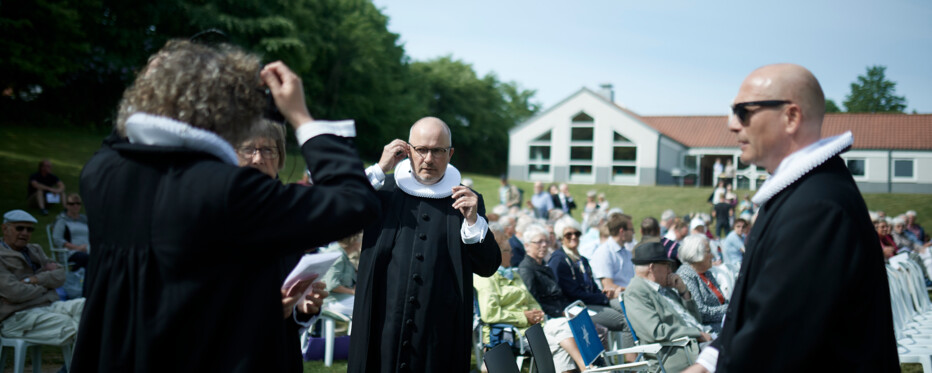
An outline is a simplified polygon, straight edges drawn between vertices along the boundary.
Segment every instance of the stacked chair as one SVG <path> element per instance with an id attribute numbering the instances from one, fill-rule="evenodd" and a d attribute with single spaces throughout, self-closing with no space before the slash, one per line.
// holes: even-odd
<path id="1" fill-rule="evenodd" d="M 918 264 L 908 259 L 907 254 L 901 254 L 891 258 L 886 267 L 893 311 L 894 325 L 898 354 L 901 363 L 921 363 L 924 373 L 932 373 L 932 307 L 924 281 L 921 269 Z"/>

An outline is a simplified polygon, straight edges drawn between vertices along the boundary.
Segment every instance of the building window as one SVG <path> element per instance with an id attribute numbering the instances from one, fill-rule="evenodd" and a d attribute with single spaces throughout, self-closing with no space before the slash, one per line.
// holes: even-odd
<path id="1" fill-rule="evenodd" d="M 866 173 L 865 172 L 865 159 L 848 159 L 846 163 L 849 170 L 853 176 L 858 177 L 864 177 Z"/>
<path id="2" fill-rule="evenodd" d="M 613 153 L 613 159 L 616 161 L 636 161 L 637 151 L 636 147 L 630 146 L 615 146 Z"/>
<path id="3" fill-rule="evenodd" d="M 529 156 L 530 162 L 550 162 L 550 146 L 530 146 L 530 152 Z"/>
<path id="4" fill-rule="evenodd" d="M 548 180 L 552 179 L 551 170 L 551 141 L 552 131 L 548 131 L 533 140 L 529 143 L 529 149 L 528 176 L 530 180 Z"/>
<path id="5" fill-rule="evenodd" d="M 893 174 L 894 178 L 914 178 L 914 159 L 894 159 L 893 164 Z"/>
<path id="6" fill-rule="evenodd" d="M 626 137 L 617 132 L 613 132 L 613 145 L 612 174 L 611 178 L 612 182 L 620 183 L 637 184 L 637 146 Z"/>
<path id="7" fill-rule="evenodd" d="M 573 127 L 571 130 L 571 141 L 582 141 L 589 142 L 593 141 L 594 135 L 594 127 Z"/>
<path id="8" fill-rule="evenodd" d="M 627 176 L 636 176 L 636 166 L 613 166 L 613 176 L 618 176 L 622 177 Z"/>
<path id="9" fill-rule="evenodd" d="M 575 176 L 588 176 L 592 174 L 592 166 L 584 165 L 571 165 L 570 170 L 571 180 Z"/>
<path id="10" fill-rule="evenodd" d="M 594 122 L 594 119 L 590 116 L 584 112 L 580 112 L 573 117 L 572 120 L 573 123 L 590 123 L 590 124 Z"/>
<path id="11" fill-rule="evenodd" d="M 590 146 L 572 146 L 570 149 L 570 161 L 592 161 L 593 157 L 593 148 Z"/>

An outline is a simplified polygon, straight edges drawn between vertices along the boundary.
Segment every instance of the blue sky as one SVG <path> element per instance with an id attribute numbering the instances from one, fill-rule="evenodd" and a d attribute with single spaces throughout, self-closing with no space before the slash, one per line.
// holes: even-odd
<path id="1" fill-rule="evenodd" d="M 757 66 L 779 62 L 799 63 L 813 71 L 828 96 L 841 106 L 853 82 L 871 65 L 885 65 L 887 78 L 896 82 L 896 94 L 907 98 L 907 112 L 932 113 L 932 0 L 823 1 L 817 0 L 750 1 L 620 0 L 540 1 L 480 0 L 465 1 L 375 0 L 375 5 L 390 17 L 389 30 L 398 33 L 408 55 L 418 61 L 449 55 L 471 64 L 480 76 L 493 71 L 501 81 L 516 81 L 524 88 L 537 90 L 536 98 L 546 109 L 585 86 L 596 90 L 601 83 L 614 84 L 616 102 L 642 115 L 725 115 L 742 79 Z"/>

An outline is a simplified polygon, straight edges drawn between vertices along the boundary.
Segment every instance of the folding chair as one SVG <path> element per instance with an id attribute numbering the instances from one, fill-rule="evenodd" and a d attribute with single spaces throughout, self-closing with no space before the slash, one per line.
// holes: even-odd
<path id="1" fill-rule="evenodd" d="M 577 300 L 564 309 L 564 313 L 568 320 L 568 324 L 571 330 L 583 360 L 587 367 L 592 365 L 600 356 L 605 358 L 630 353 L 650 353 L 655 354 L 659 352 L 662 347 L 658 344 L 638 346 L 606 352 L 598 336 L 597 332 L 586 307 L 582 301 Z M 592 373 L 614 371 L 647 371 L 652 369 L 652 362 L 646 361 L 635 362 L 585 370 L 584 373 Z"/>
<path id="2" fill-rule="evenodd" d="M 14 373 L 24 373 L 26 357 L 26 350 L 32 347 L 32 354 L 33 372 L 38 373 L 42 371 L 41 366 L 41 345 L 32 343 L 18 338 L 0 338 L 0 372 L 4 369 L 6 361 L 5 347 L 9 347 L 13 348 L 14 360 Z M 74 341 L 61 345 L 66 370 L 70 370 Z"/>
<path id="3" fill-rule="evenodd" d="M 509 345 L 503 343 L 494 347 L 485 354 L 483 359 L 489 373 L 520 373 L 520 372 L 515 362 L 515 357 Z"/>
<path id="4" fill-rule="evenodd" d="M 527 347 L 523 342 L 519 330 L 513 325 L 500 323 L 488 324 L 481 320 L 481 313 L 478 303 L 478 297 L 474 290 L 474 295 L 473 299 L 474 307 L 473 338 L 474 353 L 476 358 L 477 370 L 481 370 L 481 366 L 483 359 L 483 352 L 485 348 L 494 348 L 496 345 L 487 344 L 483 342 L 484 338 L 483 326 L 488 325 L 491 331 L 501 329 L 505 332 L 510 333 L 513 337 L 513 342 L 518 348 L 519 354 L 515 358 L 516 366 L 521 367 L 526 354 L 528 353 Z"/>
<path id="5" fill-rule="evenodd" d="M 555 368 L 552 354 L 541 324 L 535 324 L 526 330 L 525 334 L 532 356 L 531 362 L 532 372 L 535 367 L 538 373 L 555 373 Z"/>

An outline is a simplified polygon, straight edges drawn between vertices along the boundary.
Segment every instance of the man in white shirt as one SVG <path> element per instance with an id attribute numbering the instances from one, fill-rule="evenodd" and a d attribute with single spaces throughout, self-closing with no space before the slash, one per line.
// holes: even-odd
<path id="1" fill-rule="evenodd" d="M 623 214 L 613 214 L 608 217 L 607 225 L 610 237 L 597 248 L 590 263 L 594 277 L 598 279 L 604 290 L 624 291 L 629 282 L 634 275 L 634 266 L 631 261 L 631 252 L 625 245 L 632 241 L 634 232 L 630 217 Z"/>

